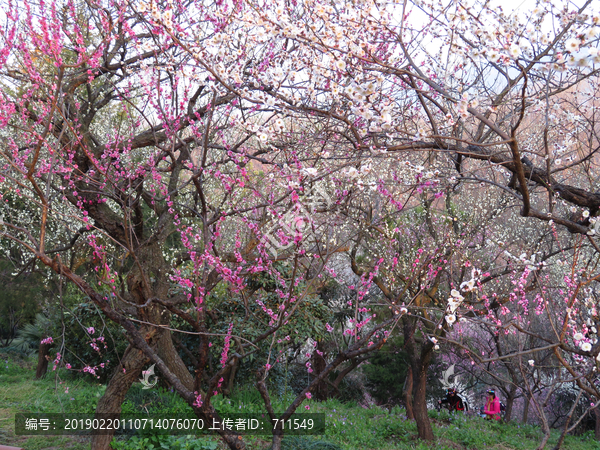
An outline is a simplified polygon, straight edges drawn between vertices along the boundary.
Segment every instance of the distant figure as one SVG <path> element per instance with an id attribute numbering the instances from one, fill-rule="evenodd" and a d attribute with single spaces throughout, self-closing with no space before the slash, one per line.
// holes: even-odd
<path id="1" fill-rule="evenodd" d="M 456 390 L 457 389 L 451 388 L 447 390 L 446 397 L 443 399 L 438 401 L 439 404 L 448 404 L 448 409 L 451 411 L 465 411 L 465 406 L 461 397 L 457 395 Z"/>
<path id="2" fill-rule="evenodd" d="M 487 391 L 488 397 L 486 404 L 483 411 L 486 420 L 499 420 L 501 419 L 500 415 L 501 411 L 500 403 L 499 399 L 495 395 L 495 390 L 491 389 Z"/>

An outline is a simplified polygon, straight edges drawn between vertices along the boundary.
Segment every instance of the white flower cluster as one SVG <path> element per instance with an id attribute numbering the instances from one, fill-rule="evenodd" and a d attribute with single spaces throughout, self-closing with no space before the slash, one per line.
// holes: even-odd
<path id="1" fill-rule="evenodd" d="M 592 346 L 596 344 L 599 340 L 595 337 L 591 336 L 586 337 L 583 333 L 579 332 L 573 333 L 573 339 L 576 345 L 578 345 L 582 351 L 588 352 L 592 350 Z M 596 329 L 591 323 L 588 318 L 588 327 L 589 325 L 588 331 L 593 335 L 595 335 L 597 331 Z M 600 362 L 600 354 L 596 357 Z"/>
<path id="2" fill-rule="evenodd" d="M 471 272 L 472 278 L 468 281 L 462 282 L 460 286 L 460 291 L 456 289 L 452 289 L 449 297 L 447 301 L 448 302 L 447 313 L 445 317 L 446 322 L 451 326 L 456 322 L 456 317 L 455 313 L 458 308 L 463 302 L 464 298 L 461 292 L 470 292 L 475 290 L 478 281 L 481 276 L 481 271 L 477 269 L 473 268 Z M 463 317 L 460 321 L 464 321 Z"/>
<path id="3" fill-rule="evenodd" d="M 448 311 L 453 315 L 456 310 L 464 300 L 464 298 L 460 293 L 458 290 L 454 289 L 451 292 L 451 296 L 448 300 Z"/>
<path id="4" fill-rule="evenodd" d="M 589 235 L 595 235 L 600 234 L 600 219 L 599 221 L 597 217 L 590 217 L 590 213 L 587 209 L 582 212 L 582 217 L 585 218 L 589 218 L 589 229 L 587 233 Z"/>
<path id="5" fill-rule="evenodd" d="M 527 268 L 531 271 L 535 270 L 542 266 L 544 266 L 547 264 L 544 261 L 536 262 L 536 253 L 532 253 L 531 257 L 528 257 L 526 253 L 522 253 L 518 258 L 506 250 L 502 253 L 509 258 L 517 262 L 527 266 Z"/>
<path id="6" fill-rule="evenodd" d="M 316 177 L 318 173 L 318 169 L 311 167 L 307 168 L 303 168 L 302 171 L 305 174 L 311 177 Z"/>
<path id="7" fill-rule="evenodd" d="M 473 277 L 471 280 L 463 282 L 460 287 L 462 291 L 469 292 L 473 290 L 475 286 L 476 281 Z"/>
<path id="8" fill-rule="evenodd" d="M 598 36 L 600 28 L 596 26 L 592 26 L 586 31 L 577 37 L 568 39 L 565 43 L 565 52 L 569 55 L 567 56 L 561 55 L 557 63 L 561 64 L 566 62 L 567 65 L 573 67 L 589 67 L 595 64 L 600 64 L 600 52 L 598 48 L 587 44 Z"/>
<path id="9" fill-rule="evenodd" d="M 158 23 L 162 23 L 168 31 L 173 31 L 173 8 L 172 10 L 173 0 L 168 0 L 167 2 L 169 6 L 164 12 L 159 9 L 156 1 L 150 0 L 150 2 L 148 3 L 144 1 L 140 2 L 138 9 L 139 13 L 143 14 L 149 11 L 153 19 Z"/>

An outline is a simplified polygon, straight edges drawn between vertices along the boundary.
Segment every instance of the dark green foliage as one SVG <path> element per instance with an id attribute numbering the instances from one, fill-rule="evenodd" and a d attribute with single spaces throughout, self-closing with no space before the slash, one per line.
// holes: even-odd
<path id="1" fill-rule="evenodd" d="M 217 443 L 206 438 L 199 438 L 192 436 L 176 436 L 154 435 L 143 435 L 141 436 L 136 436 L 122 440 L 118 439 L 114 439 L 111 444 L 112 448 L 116 450 L 160 450 L 164 449 L 171 450 L 215 450 L 219 447 Z"/>
<path id="2" fill-rule="evenodd" d="M 10 345 L 16 336 L 17 330 L 26 324 L 32 322 L 44 299 L 51 295 L 45 285 L 42 274 L 34 272 L 23 273 L 17 277 L 13 276 L 13 271 L 20 271 L 17 267 L 7 259 L 0 259 L 0 346 Z"/>
<path id="3" fill-rule="evenodd" d="M 232 335 L 239 335 L 241 329 L 245 338 L 251 340 L 263 333 L 272 319 L 265 310 L 277 311 L 280 300 L 279 294 L 273 291 L 276 287 L 275 280 L 269 274 L 262 274 L 248 278 L 247 282 L 257 291 L 245 299 L 227 289 L 223 283 L 216 286 L 205 301 L 204 306 L 209 312 L 208 327 L 214 334 L 222 334 L 210 338 L 209 372 L 213 371 L 220 363 L 225 337 L 232 323 Z M 259 344 L 259 351 L 242 359 L 236 373 L 234 386 L 254 383 L 257 371 L 262 368 L 269 352 L 272 366 L 267 379 L 267 386 L 280 394 L 284 394 L 292 378 L 291 369 L 293 364 L 285 359 L 289 356 L 287 350 L 291 348 L 297 351 L 310 338 L 317 339 L 324 338 L 327 333 L 325 323 L 332 320 L 331 310 L 318 295 L 308 294 L 302 298 L 301 306 L 294 311 L 294 319 L 281 327 L 277 333 L 277 342 L 273 347 L 268 339 Z M 177 334 L 177 338 L 192 354 L 196 354 L 201 339 L 195 334 Z M 189 325 L 180 318 L 173 318 L 171 326 L 180 330 L 193 331 Z M 179 351 L 180 356 L 190 370 L 194 369 L 193 361 L 186 352 Z M 284 278 L 291 276 L 289 268 L 282 265 L 276 265 Z M 231 351 L 243 352 L 234 338 L 230 344 Z M 195 317 L 196 312 L 194 308 L 190 308 L 186 311 Z M 301 293 L 304 287 L 301 283 L 296 289 Z M 306 380 L 306 366 L 303 371 Z"/>
<path id="4" fill-rule="evenodd" d="M 41 340 L 51 335 L 52 331 L 52 324 L 49 318 L 38 312 L 33 323 L 28 323 L 18 330 L 16 338 L 12 342 L 4 351 L 23 357 L 28 357 L 37 354 Z"/>
<path id="5" fill-rule="evenodd" d="M 362 401 L 365 396 L 365 386 L 361 380 L 361 378 L 354 373 L 352 373 L 345 377 L 340 384 L 339 387 L 340 394 L 339 399 L 344 402 L 353 402 L 357 403 Z"/>
<path id="6" fill-rule="evenodd" d="M 366 387 L 370 394 L 380 403 L 394 404 L 399 404 L 402 400 L 402 395 L 404 383 L 408 372 L 408 361 L 406 353 L 400 349 L 398 345 L 393 343 L 387 343 L 376 353 L 369 360 L 367 364 L 363 364 L 362 369 L 366 377 Z"/>
<path id="7" fill-rule="evenodd" d="M 119 326 L 110 321 L 105 321 L 100 313 L 92 303 L 81 303 L 65 313 L 64 318 L 65 323 L 64 332 L 64 350 L 63 359 L 65 363 L 70 363 L 74 370 L 81 370 L 84 366 L 99 367 L 96 371 L 99 382 L 105 382 L 109 379 L 121 356 L 124 352 L 128 344 L 123 336 Z M 55 328 L 53 334 L 56 343 L 62 332 L 61 315 L 58 311 L 53 319 Z M 96 351 L 92 346 L 92 342 L 96 344 L 100 351 Z M 92 334 L 86 331 L 91 327 L 96 331 Z M 97 340 L 100 336 L 104 336 L 104 343 Z M 99 366 L 104 363 L 103 369 Z"/>

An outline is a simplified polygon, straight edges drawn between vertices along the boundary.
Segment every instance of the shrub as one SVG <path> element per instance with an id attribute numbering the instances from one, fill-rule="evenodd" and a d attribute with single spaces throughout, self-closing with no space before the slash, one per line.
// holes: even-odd
<path id="1" fill-rule="evenodd" d="M 63 359 L 65 363 L 70 363 L 74 370 L 80 370 L 87 366 L 96 367 L 97 381 L 104 383 L 108 381 L 118 363 L 120 357 L 124 352 L 128 345 L 117 325 L 109 321 L 105 321 L 93 303 L 80 303 L 71 310 L 64 313 L 65 329 L 64 340 L 65 352 Z M 53 332 L 53 336 L 60 336 L 62 332 L 62 326 L 60 317 L 55 317 L 53 321 L 56 328 Z M 101 336 L 105 337 L 105 342 L 93 341 Z M 90 327 L 94 328 L 94 334 L 87 333 Z M 93 348 L 92 344 L 98 345 L 99 352 Z"/>

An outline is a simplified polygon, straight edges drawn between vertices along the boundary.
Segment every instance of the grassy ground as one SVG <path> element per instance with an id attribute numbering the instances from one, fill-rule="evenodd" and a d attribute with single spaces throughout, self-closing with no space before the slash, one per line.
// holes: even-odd
<path id="1" fill-rule="evenodd" d="M 25 411 L 40 412 L 61 411 L 61 402 L 66 401 L 66 396 L 56 395 L 56 387 L 53 379 L 49 378 L 42 380 L 34 380 L 35 370 L 26 365 L 1 358 L 0 363 L 0 444 L 22 447 L 28 450 L 57 449 L 67 449 L 80 450 L 89 449 L 89 444 L 70 436 L 41 436 L 31 437 L 14 435 L 14 419 L 16 413 Z M 84 399 L 92 394 L 93 390 L 91 386 L 86 386 L 82 389 L 81 384 L 72 391 L 77 391 L 77 407 L 81 407 Z"/>
<path id="2" fill-rule="evenodd" d="M 475 417 L 453 416 L 445 412 L 430 412 L 437 442 L 428 444 L 418 441 L 415 423 L 407 420 L 402 409 L 396 407 L 390 411 L 376 407 L 368 409 L 334 400 L 321 403 L 308 401 L 310 412 L 325 413 L 327 426 L 325 436 L 297 436 L 284 438 L 284 450 L 409 450 L 458 450 L 485 449 L 506 450 L 535 449 L 542 436 L 539 428 L 527 425 L 491 423 Z M 62 382 L 52 372 L 45 380 L 34 380 L 34 371 L 31 366 L 1 357 L 0 366 L 0 444 L 22 447 L 27 450 L 60 449 L 89 450 L 88 439 L 71 436 L 14 436 L 14 417 L 17 412 L 39 412 L 92 413 L 99 398 L 104 391 L 104 386 L 94 383 L 92 379 L 70 378 L 65 373 Z M 148 450 L 163 448 L 173 450 L 215 450 L 226 448 L 214 435 L 195 438 L 183 436 L 160 437 L 147 435 L 115 441 L 113 446 L 118 450 Z M 189 408 L 173 393 L 160 389 L 142 390 L 138 384 L 133 386 L 123 406 L 124 412 L 149 412 L 166 416 L 188 412 Z M 221 414 L 262 412 L 258 393 L 249 388 L 238 392 L 231 399 L 218 396 L 214 403 Z M 568 436 L 562 448 L 570 450 L 597 450 L 600 446 L 590 433 L 580 437 Z M 249 450 L 267 450 L 270 444 L 266 438 L 249 436 L 245 439 Z M 276 411 L 281 411 L 289 399 L 280 399 L 273 404 Z M 559 434 L 554 432 L 546 448 L 553 448 Z"/>

